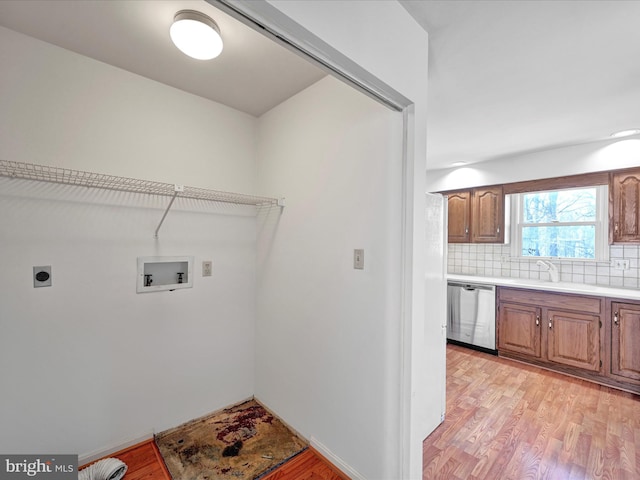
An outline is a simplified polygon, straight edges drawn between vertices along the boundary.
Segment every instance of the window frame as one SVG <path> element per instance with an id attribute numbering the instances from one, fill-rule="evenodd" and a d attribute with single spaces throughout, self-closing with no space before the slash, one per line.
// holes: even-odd
<path id="1" fill-rule="evenodd" d="M 609 261 L 609 238 L 608 225 L 609 221 L 608 202 L 608 185 L 584 185 L 565 188 L 548 188 L 514 193 L 510 195 L 511 217 L 511 257 L 523 260 L 533 260 L 537 259 L 554 260 L 565 262 L 579 262 L 592 263 Z M 591 259 L 584 258 L 560 257 L 522 256 L 522 233 L 523 225 L 522 218 L 523 196 L 527 194 L 558 191 L 576 190 L 587 188 L 596 188 L 596 218 L 594 222 L 558 222 L 539 224 L 540 226 L 575 225 L 595 225 L 595 258 Z M 525 224 L 528 226 L 533 224 Z"/>

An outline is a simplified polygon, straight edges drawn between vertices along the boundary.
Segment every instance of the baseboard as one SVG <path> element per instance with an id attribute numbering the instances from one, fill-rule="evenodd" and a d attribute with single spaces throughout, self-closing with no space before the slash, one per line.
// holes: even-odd
<path id="1" fill-rule="evenodd" d="M 84 454 L 78 456 L 78 465 L 81 466 L 86 465 L 102 458 L 107 457 L 115 453 L 137 444 L 144 442 L 153 438 L 154 436 L 154 432 L 148 432 L 138 437 L 114 444 L 110 446 Z"/>
<path id="2" fill-rule="evenodd" d="M 310 440 L 310 446 L 324 457 L 339 470 L 353 480 L 366 480 L 365 477 L 355 470 L 327 448 L 327 447 L 312 436 Z"/>

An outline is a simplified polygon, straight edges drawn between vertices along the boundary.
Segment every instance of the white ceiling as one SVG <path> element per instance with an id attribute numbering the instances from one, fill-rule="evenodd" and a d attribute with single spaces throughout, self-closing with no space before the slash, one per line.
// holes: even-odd
<path id="1" fill-rule="evenodd" d="M 118 1 L 90 0 L 0 0 L 0 25 L 140 75 L 229 106 L 257 117 L 327 75 L 305 60 L 269 39 L 218 10 L 203 0 L 125 0 Z M 224 50 L 218 58 L 210 61 L 198 61 L 185 56 L 170 42 L 169 29 L 176 12 L 185 9 L 197 10 L 212 17 L 220 28 L 224 41 Z"/>
<path id="2" fill-rule="evenodd" d="M 471 163 L 512 156 L 517 154 L 606 139 L 613 131 L 640 127 L 640 1 L 589 0 L 519 1 L 432 1 L 400 0 L 404 6 L 429 33 L 430 41 L 429 63 L 428 164 L 430 169 L 449 167 L 452 162 L 463 161 Z"/>
<path id="3" fill-rule="evenodd" d="M 568 145 L 605 140 L 612 131 L 640 126 L 640 1 L 586 0 L 551 1 L 529 0 L 399 0 L 430 34 L 429 76 L 428 169 L 447 168 L 457 161 L 473 163 Z M 0 5 L 0 25 L 257 116 L 322 78 L 326 73 L 201 0 L 145 0 L 115 1 L 93 0 L 1 0 Z M 171 44 L 168 33 L 174 14 L 181 9 L 196 9 L 213 17 L 219 25 L 226 45 L 221 57 L 205 63 L 186 57 Z"/>

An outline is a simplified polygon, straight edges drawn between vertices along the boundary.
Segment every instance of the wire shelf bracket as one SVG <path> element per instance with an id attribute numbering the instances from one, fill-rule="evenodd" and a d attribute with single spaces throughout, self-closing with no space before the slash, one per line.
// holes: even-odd
<path id="1" fill-rule="evenodd" d="M 277 206 L 284 209 L 285 203 L 284 198 L 275 198 L 234 193 L 138 179 L 56 167 L 4 160 L 0 159 L 0 176 L 68 185 L 80 186 L 133 193 L 141 193 L 172 197 L 155 231 L 154 237 L 158 239 L 158 233 L 174 202 L 177 197 L 200 200 L 252 206 Z"/>

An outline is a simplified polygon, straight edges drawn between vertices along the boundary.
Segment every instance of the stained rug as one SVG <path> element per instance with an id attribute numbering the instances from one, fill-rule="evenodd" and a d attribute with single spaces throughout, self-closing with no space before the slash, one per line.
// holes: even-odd
<path id="1" fill-rule="evenodd" d="M 298 436 L 253 399 L 158 434 L 155 438 L 156 443 L 173 480 L 251 480 L 259 478 L 302 451 L 307 447 L 306 442 Z"/>

